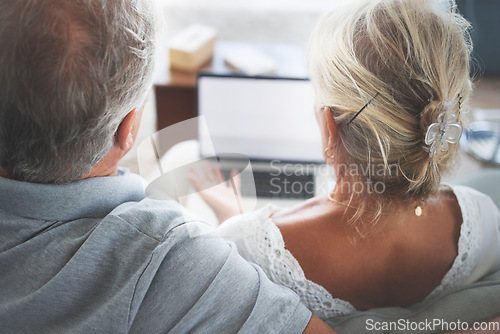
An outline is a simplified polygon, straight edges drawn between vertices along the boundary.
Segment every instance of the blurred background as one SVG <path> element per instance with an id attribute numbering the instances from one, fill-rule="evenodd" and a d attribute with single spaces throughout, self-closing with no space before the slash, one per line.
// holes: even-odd
<path id="1" fill-rule="evenodd" d="M 239 41 L 253 43 L 269 43 L 292 44 L 305 49 L 307 41 L 316 21 L 322 14 L 347 0 L 209 0 L 158 0 L 163 9 L 167 27 L 165 34 L 167 40 L 193 23 L 200 23 L 215 27 L 221 40 Z M 460 11 L 473 25 L 473 37 L 476 60 L 475 68 L 485 74 L 500 74 L 500 0 L 455 0 Z"/>

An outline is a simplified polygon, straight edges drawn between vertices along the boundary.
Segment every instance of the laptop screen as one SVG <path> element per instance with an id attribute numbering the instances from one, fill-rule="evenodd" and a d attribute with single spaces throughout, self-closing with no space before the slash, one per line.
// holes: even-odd
<path id="1" fill-rule="evenodd" d="M 202 75 L 198 78 L 198 115 L 205 118 L 206 126 L 198 126 L 198 137 L 200 141 L 200 151 L 202 158 L 212 155 L 214 151 L 218 154 L 223 153 L 237 153 L 242 154 L 253 160 L 275 160 L 299 162 L 323 162 L 321 145 L 320 132 L 314 116 L 313 103 L 313 93 L 310 81 L 303 79 L 253 77 Z"/>

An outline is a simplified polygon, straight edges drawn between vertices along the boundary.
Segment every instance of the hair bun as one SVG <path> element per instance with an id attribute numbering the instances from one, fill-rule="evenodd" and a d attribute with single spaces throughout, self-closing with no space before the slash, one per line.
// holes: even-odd
<path id="1" fill-rule="evenodd" d="M 422 131 L 423 137 L 422 135 L 422 140 L 424 140 L 425 134 L 428 128 L 432 123 L 436 122 L 439 114 L 445 110 L 445 101 L 437 100 L 432 100 L 426 105 L 422 111 L 420 119 L 420 126 Z"/>

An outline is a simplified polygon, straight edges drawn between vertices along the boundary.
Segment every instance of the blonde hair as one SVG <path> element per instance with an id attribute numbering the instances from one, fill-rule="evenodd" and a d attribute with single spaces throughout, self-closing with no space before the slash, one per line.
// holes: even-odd
<path id="1" fill-rule="evenodd" d="M 369 179 L 373 182 L 384 182 L 384 194 L 361 194 L 361 205 L 352 221 L 354 225 L 369 206 L 377 212 L 368 226 L 355 226 L 359 231 L 376 226 L 384 205 L 396 201 L 412 205 L 427 198 L 439 188 L 442 174 L 450 170 L 458 152 L 458 145 L 450 145 L 449 149 L 436 157 L 431 157 L 424 141 L 427 129 L 444 109 L 445 101 L 452 100 L 453 112 L 460 115 L 466 107 L 472 91 L 469 65 L 472 46 L 469 34 L 470 25 L 457 11 L 455 1 L 409 0 L 367 0 L 357 1 L 342 9 L 337 9 L 324 16 L 316 26 L 310 42 L 310 73 L 315 92 L 316 105 L 330 107 L 338 129 L 338 141 L 335 152 L 336 162 L 348 165 L 364 166 L 369 175 L 339 175 L 352 182 Z M 370 104 L 349 124 L 358 111 L 371 100 Z M 382 166 L 384 172 L 373 173 L 373 166 Z M 459 116 L 459 122 L 463 122 L 463 116 Z M 355 196 L 351 192 L 350 201 Z"/>

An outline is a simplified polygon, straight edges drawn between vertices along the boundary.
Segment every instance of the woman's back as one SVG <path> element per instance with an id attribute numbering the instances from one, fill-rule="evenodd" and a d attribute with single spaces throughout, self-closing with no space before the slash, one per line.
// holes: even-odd
<path id="1" fill-rule="evenodd" d="M 451 190 L 442 191 L 440 198 L 425 204 L 426 213 L 420 217 L 411 217 L 393 224 L 392 228 L 377 235 L 354 241 L 352 232 L 342 224 L 342 212 L 330 212 L 328 208 L 332 206 L 326 197 L 316 198 L 297 207 L 286 209 L 269 206 L 258 211 L 233 217 L 220 226 L 220 234 L 235 242 L 241 255 L 250 261 L 259 265 L 273 281 L 289 287 L 299 294 L 302 300 L 315 314 L 324 319 L 337 315 L 347 314 L 353 311 L 382 306 L 403 306 L 415 303 L 442 291 L 476 281 L 482 277 L 500 269 L 500 212 L 490 198 L 470 188 L 454 186 Z"/>
<path id="2" fill-rule="evenodd" d="M 271 218 L 281 231 L 286 247 L 300 263 L 307 278 L 321 285 L 338 298 L 349 301 L 356 309 L 365 309 L 375 307 L 393 305 L 406 305 L 425 298 L 441 281 L 444 275 L 451 267 L 457 255 L 460 230 L 462 220 L 460 208 L 453 194 L 449 191 L 442 191 L 439 197 L 425 204 L 425 214 L 420 217 L 398 213 L 393 215 L 387 214 L 380 221 L 387 228 L 376 235 L 361 239 L 357 239 L 356 231 L 346 227 L 349 210 L 345 211 L 340 206 L 331 210 L 333 204 L 324 197 L 290 211 L 285 210 L 276 212 Z M 306 216 L 307 211 L 312 214 Z"/>

